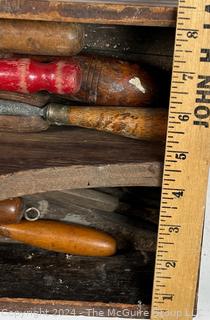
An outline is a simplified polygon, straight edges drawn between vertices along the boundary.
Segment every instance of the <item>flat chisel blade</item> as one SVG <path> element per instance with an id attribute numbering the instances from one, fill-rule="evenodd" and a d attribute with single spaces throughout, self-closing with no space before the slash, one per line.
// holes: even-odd
<path id="1" fill-rule="evenodd" d="M 43 110 L 37 107 L 24 103 L 6 100 L 1 100 L 0 98 L 0 115 L 7 115 L 26 116 L 41 116 L 41 118 L 44 114 Z"/>

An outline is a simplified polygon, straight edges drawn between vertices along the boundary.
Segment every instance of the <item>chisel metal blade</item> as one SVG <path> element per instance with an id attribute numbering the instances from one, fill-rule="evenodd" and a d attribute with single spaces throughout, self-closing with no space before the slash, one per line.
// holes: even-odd
<path id="1" fill-rule="evenodd" d="M 44 110 L 40 108 L 24 103 L 14 101 L 2 100 L 0 98 L 0 115 L 7 115 L 26 116 L 39 116 L 43 117 L 44 115 Z"/>

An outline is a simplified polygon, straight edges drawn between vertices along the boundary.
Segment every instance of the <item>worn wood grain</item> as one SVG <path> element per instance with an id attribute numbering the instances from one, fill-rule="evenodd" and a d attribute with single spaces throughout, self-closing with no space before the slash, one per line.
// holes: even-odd
<path id="1" fill-rule="evenodd" d="M 32 116 L 30 117 L 26 116 L 4 115 L 0 115 L 0 131 L 5 132 L 12 132 L 23 133 L 39 132 L 47 130 L 49 126 L 48 122 L 42 119 L 41 117 L 37 116 Z"/>
<path id="2" fill-rule="evenodd" d="M 84 33 L 83 28 L 80 24 L 74 24 L 53 22 L 35 21 L 31 21 L 0 19 L 0 35 L 1 39 L 0 46 L 0 51 L 7 53 L 24 53 L 31 54 L 71 56 L 77 54 L 82 50 L 83 46 Z"/>
<path id="3" fill-rule="evenodd" d="M 168 118 L 167 110 L 163 108 L 146 108 L 106 107 L 90 106 L 92 107 L 82 106 L 74 106 L 68 105 L 64 106 L 59 104 L 52 104 L 47 106 L 46 120 L 51 124 L 81 127 L 127 137 L 139 140 L 152 141 L 165 141 L 167 126 L 167 116 Z M 123 90 L 121 86 L 122 91 L 119 91 L 119 97 L 122 93 Z M 109 92 L 109 90 L 103 92 L 105 97 L 105 92 Z M 118 96 L 115 91 L 115 96 Z"/>
<path id="4" fill-rule="evenodd" d="M 117 24 L 159 26 L 174 26 L 176 17 L 177 7 L 177 0 L 167 0 L 163 1 L 147 0 L 126 1 L 120 0 L 116 1 L 106 0 L 94 0 L 90 1 L 78 0 L 71 1 L 65 0 L 38 0 L 9 0 L 11 1 L 2 0 L 0 4 L 0 17 L 3 18 L 33 20 L 60 21 L 67 22 L 97 23 L 110 24 Z"/>
<path id="5" fill-rule="evenodd" d="M 148 254 L 137 252 L 130 254 L 122 254 L 112 257 L 103 257 L 99 258 L 74 256 L 44 251 L 30 248 L 22 245 L 8 244 L 0 244 L 0 297 L 15 298 L 29 298 L 89 301 L 127 303 L 137 304 L 139 299 L 144 303 L 150 303 L 152 286 L 152 282 L 154 263 L 154 254 Z"/>
<path id="6" fill-rule="evenodd" d="M 97 314 L 101 317 L 113 317 L 141 319 L 148 319 L 150 314 L 150 305 L 140 304 L 141 301 L 137 304 L 112 303 L 78 301 L 56 300 L 21 298 L 0 298 L 0 311 L 5 312 L 14 312 L 14 310 L 19 313 L 38 314 L 51 314 L 57 316 L 57 315 L 78 316 L 84 316 L 95 317 Z"/>
<path id="7" fill-rule="evenodd" d="M 5 199 L 19 195 L 30 194 L 47 191 L 77 188 L 111 186 L 121 186 L 138 185 L 159 186 L 161 182 L 162 164 L 164 149 L 163 144 L 134 140 L 117 136 L 97 132 L 92 130 L 73 128 L 53 128 L 46 132 L 40 133 L 26 134 L 0 133 L 0 199 Z"/>

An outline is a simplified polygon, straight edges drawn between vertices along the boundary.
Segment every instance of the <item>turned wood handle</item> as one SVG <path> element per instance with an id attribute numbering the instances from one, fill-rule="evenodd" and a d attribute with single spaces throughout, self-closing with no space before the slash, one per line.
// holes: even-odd
<path id="1" fill-rule="evenodd" d="M 167 110 L 156 108 L 137 108 L 115 107 L 70 107 L 57 104 L 48 104 L 46 116 L 50 123 L 71 125 L 94 129 L 124 136 L 137 139 L 148 140 L 163 140 L 165 139 L 167 123 Z"/>
<path id="2" fill-rule="evenodd" d="M 32 59 L 0 59 L 0 90 L 10 91 L 14 92 L 25 93 L 35 93 L 40 91 L 45 90 L 51 93 L 64 94 L 71 93 L 75 93 L 79 90 L 81 83 L 81 71 L 78 63 L 71 61 L 60 60 L 55 62 L 43 63 L 31 60 Z"/>
<path id="3" fill-rule="evenodd" d="M 74 55 L 81 51 L 84 45 L 84 30 L 82 26 L 78 24 L 58 22 L 17 20 L 0 19 L 0 51 L 6 52 L 27 54 L 54 55 L 68 56 Z"/>
<path id="4" fill-rule="evenodd" d="M 153 73 L 144 68 L 141 64 L 133 63 L 117 59 L 90 55 L 77 55 L 73 57 L 73 61 L 79 64 L 81 70 L 82 76 L 80 89 L 76 92 L 72 93 L 67 93 L 65 96 L 66 99 L 82 102 L 90 105 L 111 106 L 141 107 L 143 106 L 147 107 L 156 102 L 160 89 L 160 85 Z M 61 57 L 39 56 L 36 55 L 32 58 L 40 62 L 58 61 L 62 59 Z M 66 59 L 70 62 L 72 61 L 72 56 Z"/>
<path id="5" fill-rule="evenodd" d="M 148 106 L 154 101 L 158 91 L 158 85 L 151 73 L 146 71 L 144 67 L 138 64 L 111 58 L 89 55 L 79 55 L 74 58 L 80 64 L 82 72 L 82 81 L 80 90 L 75 94 L 71 95 L 71 99 L 89 104 L 109 106 L 127 106 L 131 107 Z"/>
<path id="6" fill-rule="evenodd" d="M 109 235 L 101 231 L 98 231 L 92 228 L 73 224 L 69 224 L 48 220 L 39 220 L 34 222 L 22 221 L 17 224 L 0 225 L 0 234 L 6 237 L 37 247 L 49 250 L 71 254 L 89 256 L 110 256 L 115 254 L 116 250 L 116 241 Z"/>
<path id="7" fill-rule="evenodd" d="M 0 224 L 15 223 L 19 222 L 22 219 L 23 215 L 23 206 L 24 208 L 23 200 L 20 198 L 12 198 L 14 199 L 9 199 L 1 201 L 0 202 Z"/>

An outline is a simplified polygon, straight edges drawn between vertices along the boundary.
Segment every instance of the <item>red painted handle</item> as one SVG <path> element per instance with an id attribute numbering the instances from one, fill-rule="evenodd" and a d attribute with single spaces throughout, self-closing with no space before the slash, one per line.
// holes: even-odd
<path id="1" fill-rule="evenodd" d="M 75 62 L 68 62 L 64 60 L 60 60 L 55 62 L 47 63 L 42 63 L 28 59 L 11 59 L 13 60 L 0 59 L 0 90 L 10 91 L 24 93 L 34 93 L 43 90 L 45 90 L 51 93 L 63 94 L 76 93 L 80 89 L 81 79 L 81 71 L 79 65 Z"/>

